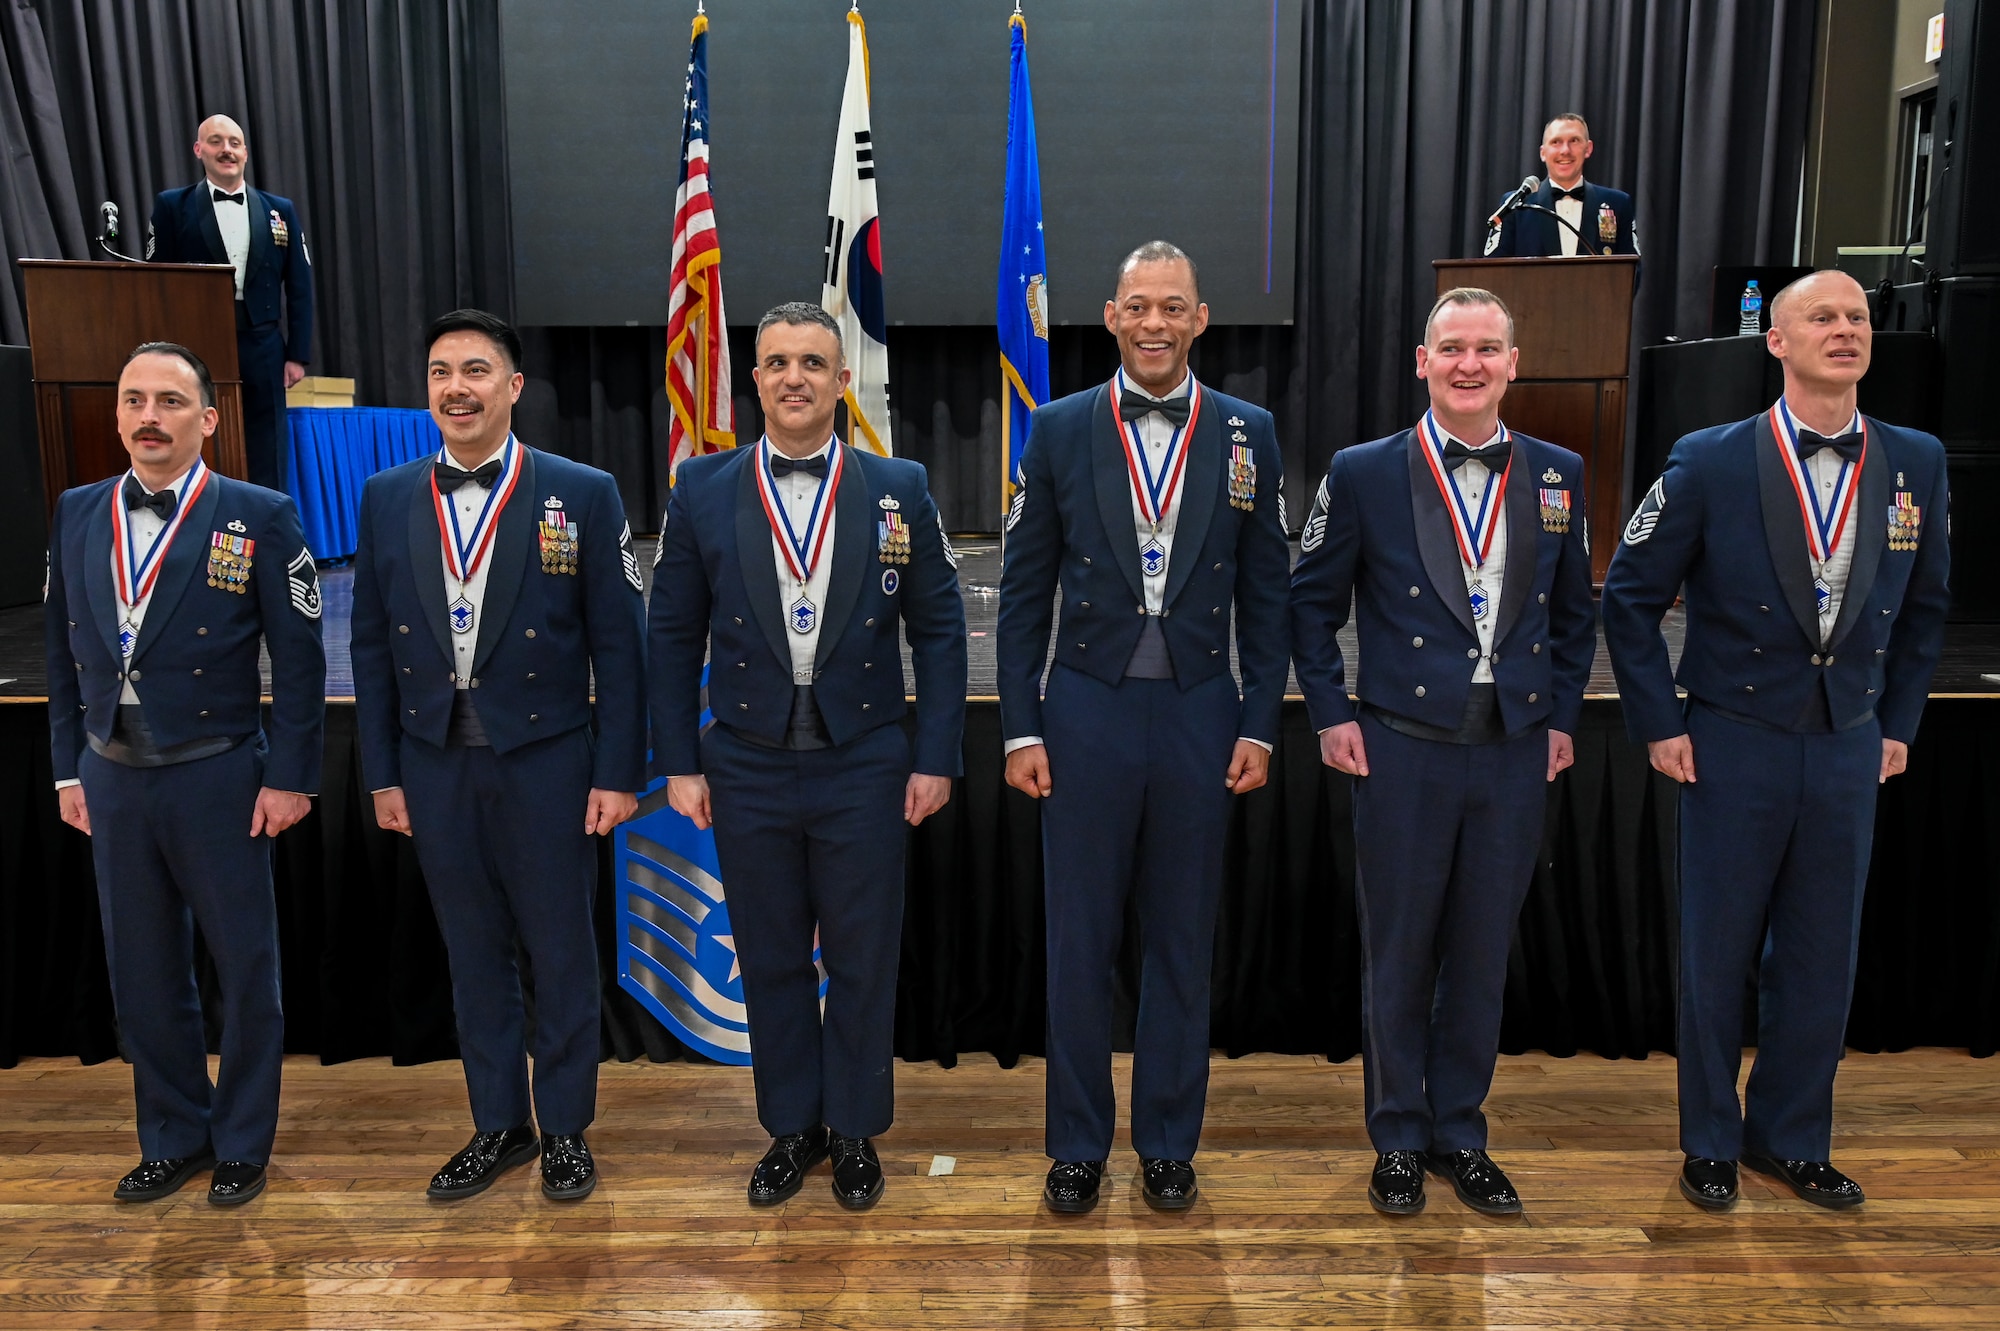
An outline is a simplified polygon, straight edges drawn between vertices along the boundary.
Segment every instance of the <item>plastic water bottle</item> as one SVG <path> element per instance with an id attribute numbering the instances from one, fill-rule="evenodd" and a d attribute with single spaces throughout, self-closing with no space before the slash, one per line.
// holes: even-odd
<path id="1" fill-rule="evenodd" d="M 1740 304 L 1739 335 L 1762 335 L 1761 317 L 1763 299 L 1757 280 L 1751 279 L 1743 291 Z"/>

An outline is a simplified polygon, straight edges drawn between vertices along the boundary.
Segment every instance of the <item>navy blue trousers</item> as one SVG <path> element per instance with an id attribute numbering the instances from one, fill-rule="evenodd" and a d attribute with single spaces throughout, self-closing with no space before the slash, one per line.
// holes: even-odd
<path id="1" fill-rule="evenodd" d="M 289 448 L 283 375 L 285 344 L 280 324 L 275 323 L 238 329 L 239 371 L 242 377 L 242 409 L 248 481 L 254 484 L 283 492 L 286 482 L 285 461 Z"/>
<path id="2" fill-rule="evenodd" d="M 597 861 L 594 839 L 584 831 L 594 747 L 588 731 L 581 729 L 500 754 L 485 746 L 438 748 L 404 734 L 401 744 L 403 784 L 419 860 L 448 954 L 460 1049 L 476 1130 L 501 1131 L 530 1122 L 529 1055 L 533 1056 L 532 1115 L 543 1134 L 581 1134 L 594 1118 L 600 1042 L 600 990 L 593 912 Z M 518 958 L 528 961 L 534 1001 L 533 1033 L 529 1037 Z"/>
<path id="3" fill-rule="evenodd" d="M 78 767 L 92 824 L 91 842 L 111 985 L 122 1047 L 132 1063 L 141 1154 L 146 1159 L 189 1157 L 212 1147 L 218 1159 L 264 1164 L 270 1157 L 278 1116 L 283 1047 L 279 954 L 270 839 L 249 836 L 266 753 L 261 737 L 211 758 L 159 768 L 130 768 L 85 751 Z M 193 967 L 193 927 L 197 924 L 215 965 L 223 1003 L 218 1080 L 209 1082 L 201 1002 Z"/>
<path id="4" fill-rule="evenodd" d="M 1361 722 L 1370 774 L 1354 782 L 1357 895 L 1363 946 L 1363 1050 L 1368 1132 L 1376 1151 L 1486 1149 L 1487 1123 L 1481 1107 L 1490 1087 L 1498 1045 L 1508 952 L 1543 837 L 1548 749 L 1546 728 L 1490 744 L 1460 745 L 1403 736 L 1365 712 Z"/>
<path id="5" fill-rule="evenodd" d="M 1824 1161 L 1830 1159 L 1833 1083 L 1844 1045 L 1883 749 L 1876 721 L 1839 733 L 1792 734 L 1723 716 L 1697 703 L 1687 709 L 1697 780 L 1680 790 L 1681 930 L 1678 1072 L 1682 1149 L 1690 1156 L 1736 1161 L 1745 1150 L 1781 1159 Z M 1757 1050 L 1744 1105 L 1737 1100 L 1747 978 L 1759 951 Z"/>
<path id="6" fill-rule="evenodd" d="M 893 1039 L 904 898 L 904 799 L 912 764 L 910 744 L 900 725 L 883 725 L 843 745 L 806 752 L 754 745 L 718 723 L 703 734 L 700 757 L 710 788 L 717 850 L 745 995 L 759 1122 L 774 1138 L 822 1125 L 851 1138 L 885 1133 L 893 1122 Z M 813 952 L 816 935 L 828 984 L 823 1013 Z"/>
<path id="7" fill-rule="evenodd" d="M 1117 1115 L 1111 1071 L 1113 985 L 1128 898 L 1137 908 L 1142 956 L 1131 1096 L 1132 1145 L 1142 1158 L 1192 1159 L 1199 1144 L 1208 1078 L 1211 968 L 1231 797 L 1225 783 L 1241 710 L 1235 681 L 1226 672 L 1183 692 L 1174 680 L 1126 679 L 1113 686 L 1058 664 L 1050 671 L 1043 711 L 1052 790 L 1042 802 L 1049 1011 L 1045 1150 L 1053 1160 L 1102 1160 L 1109 1155 Z"/>

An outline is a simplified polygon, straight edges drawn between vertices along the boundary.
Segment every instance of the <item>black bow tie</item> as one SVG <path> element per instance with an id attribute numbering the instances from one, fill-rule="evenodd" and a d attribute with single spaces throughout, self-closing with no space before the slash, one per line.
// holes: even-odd
<path id="1" fill-rule="evenodd" d="M 782 478 L 796 471 L 802 471 L 823 479 L 829 474 L 828 454 L 822 453 L 803 459 L 794 459 L 774 452 L 770 458 L 770 468 L 773 478 Z"/>
<path id="2" fill-rule="evenodd" d="M 1822 449 L 1833 448 L 1844 461 L 1851 463 L 1857 461 L 1862 451 L 1864 436 L 1860 431 L 1829 438 L 1812 431 L 1801 428 L 1797 434 L 1796 449 L 1801 461 L 1808 461 Z"/>
<path id="3" fill-rule="evenodd" d="M 170 521 L 176 509 L 177 499 L 175 492 L 169 489 L 149 493 L 135 476 L 128 475 L 123 485 L 123 499 L 128 511 L 143 507 L 153 510 L 162 521 Z"/>
<path id="4" fill-rule="evenodd" d="M 1511 453 L 1511 440 L 1504 437 L 1497 441 L 1479 448 L 1472 448 L 1455 439 L 1448 439 L 1443 450 L 1445 464 L 1448 470 L 1455 472 L 1468 460 L 1477 460 L 1495 472 L 1503 469 L 1507 463 Z"/>
<path id="5" fill-rule="evenodd" d="M 1565 199 L 1573 199 L 1579 202 L 1584 201 L 1585 187 L 1580 185 L 1572 189 L 1566 190 L 1558 188 L 1554 189 L 1554 198 L 1558 201 Z"/>
<path id="6" fill-rule="evenodd" d="M 503 468 L 502 459 L 493 459 L 470 471 L 462 469 L 446 461 L 439 461 L 434 464 L 434 479 L 439 492 L 447 494 L 455 492 L 460 486 L 469 483 L 490 489 L 494 486 Z"/>
<path id="7" fill-rule="evenodd" d="M 1152 412 L 1159 412 L 1176 428 L 1184 427 L 1190 415 L 1190 398 L 1156 399 L 1142 393 L 1127 389 L 1121 392 L 1119 411 L 1121 422 L 1132 422 Z"/>
<path id="8" fill-rule="evenodd" d="M 245 195 L 241 192 L 232 194 L 218 188 L 212 190 L 212 202 L 230 202 L 242 205 L 246 205 Z"/>

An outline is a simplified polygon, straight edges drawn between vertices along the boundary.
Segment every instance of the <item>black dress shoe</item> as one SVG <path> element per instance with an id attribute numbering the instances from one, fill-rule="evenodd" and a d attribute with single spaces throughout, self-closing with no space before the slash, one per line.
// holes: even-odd
<path id="1" fill-rule="evenodd" d="M 503 1172 L 535 1158 L 538 1150 L 536 1133 L 532 1124 L 524 1124 L 504 1131 L 475 1133 L 468 1145 L 450 1159 L 433 1177 L 427 1189 L 427 1196 L 441 1200 L 458 1200 L 481 1193 L 491 1186 Z"/>
<path id="2" fill-rule="evenodd" d="M 1142 1160 L 1143 1197 L 1147 1205 L 1158 1211 L 1181 1211 L 1192 1206 L 1198 1195 L 1198 1184 L 1192 1164 L 1188 1161 L 1154 1158 Z"/>
<path id="3" fill-rule="evenodd" d="M 804 1132 L 777 1137 L 754 1170 L 748 1188 L 748 1202 L 755 1207 L 779 1205 L 797 1193 L 807 1172 L 826 1157 L 828 1152 L 828 1130 L 821 1125 Z"/>
<path id="4" fill-rule="evenodd" d="M 1395 1215 L 1417 1214 L 1426 1208 L 1423 1152 L 1402 1150 L 1379 1153 L 1369 1184 L 1368 1197 L 1372 1206 L 1379 1212 Z"/>
<path id="5" fill-rule="evenodd" d="M 874 1205 L 884 1192 L 885 1183 L 877 1154 L 869 1139 L 845 1137 L 829 1130 L 829 1150 L 833 1163 L 832 1191 L 839 1204 L 848 1210 L 865 1210 Z"/>
<path id="6" fill-rule="evenodd" d="M 541 1185 L 544 1196 L 557 1201 L 573 1201 L 588 1196 L 597 1184 L 594 1161 L 583 1136 L 579 1134 L 545 1134 L 541 1140 Z"/>
<path id="7" fill-rule="evenodd" d="M 1803 1200 L 1828 1209 L 1843 1210 L 1858 1206 L 1866 1200 L 1861 1187 L 1827 1162 L 1778 1160 L 1746 1152 L 1741 1161 L 1758 1172 L 1782 1180 Z"/>
<path id="8" fill-rule="evenodd" d="M 155 1200 L 175 1193 L 200 1171 L 215 1164 L 212 1152 L 203 1152 L 194 1156 L 143 1161 L 119 1181 L 114 1190 L 114 1199 L 123 1202 L 139 1202 Z"/>
<path id="9" fill-rule="evenodd" d="M 261 1194 L 266 1188 L 266 1165 L 240 1161 L 222 1161 L 215 1166 L 208 1195 L 209 1203 L 218 1206 L 235 1206 L 248 1202 Z"/>
<path id="10" fill-rule="evenodd" d="M 1507 1177 L 1482 1149 L 1426 1153 L 1426 1163 L 1431 1172 L 1450 1181 L 1459 1199 L 1470 1208 L 1487 1215 L 1512 1215 L 1521 1213 L 1522 1203 Z"/>
<path id="11" fill-rule="evenodd" d="M 1105 1162 L 1101 1161 L 1059 1162 L 1051 1166 L 1045 1181 L 1044 1201 L 1052 1211 L 1067 1214 L 1080 1214 L 1092 1210 L 1098 1202 Z"/>
<path id="12" fill-rule="evenodd" d="M 1731 1209 L 1739 1199 L 1737 1162 L 1695 1157 L 1686 1157 L 1677 1185 L 1683 1195 L 1694 1204 L 1708 1210 L 1721 1211 Z"/>

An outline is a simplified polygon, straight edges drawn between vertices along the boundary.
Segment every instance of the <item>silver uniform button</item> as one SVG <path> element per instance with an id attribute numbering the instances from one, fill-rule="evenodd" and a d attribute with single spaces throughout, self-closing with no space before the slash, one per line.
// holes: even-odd
<path id="1" fill-rule="evenodd" d="M 1420 649 L 1423 645 L 1423 639 L 1420 635 L 1412 638 L 1412 647 Z"/>
<path id="2" fill-rule="evenodd" d="M 1414 694 L 1420 698 L 1426 696 L 1426 688 L 1420 685 L 1415 687 Z"/>

